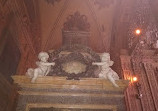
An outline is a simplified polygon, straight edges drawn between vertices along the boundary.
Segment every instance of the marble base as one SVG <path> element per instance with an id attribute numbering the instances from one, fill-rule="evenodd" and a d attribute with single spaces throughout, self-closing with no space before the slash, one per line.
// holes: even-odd
<path id="1" fill-rule="evenodd" d="M 18 92 L 19 94 L 18 103 L 16 111 L 40 111 L 43 109 L 46 111 L 51 110 L 51 108 L 55 108 L 58 111 L 81 111 L 79 110 L 86 111 L 96 111 L 94 110 L 100 111 L 104 110 L 105 111 L 126 111 L 126 109 L 123 91 L 127 88 L 128 84 L 128 81 L 122 80 L 120 80 L 116 81 L 119 86 L 119 88 L 114 87 L 111 83 L 110 81 L 101 79 L 99 78 L 83 78 L 80 80 L 68 80 L 67 81 L 65 77 L 57 77 L 47 76 L 42 78 L 38 78 L 36 82 L 37 83 L 30 83 L 31 79 L 26 77 L 27 76 L 13 76 L 14 82 L 18 84 L 19 88 Z"/>

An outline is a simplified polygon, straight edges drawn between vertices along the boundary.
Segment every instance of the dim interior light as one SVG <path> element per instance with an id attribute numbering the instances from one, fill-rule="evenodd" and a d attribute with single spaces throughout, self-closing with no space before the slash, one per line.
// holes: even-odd
<path id="1" fill-rule="evenodd" d="M 138 36 L 141 32 L 141 30 L 140 29 L 136 29 L 135 32 Z"/>

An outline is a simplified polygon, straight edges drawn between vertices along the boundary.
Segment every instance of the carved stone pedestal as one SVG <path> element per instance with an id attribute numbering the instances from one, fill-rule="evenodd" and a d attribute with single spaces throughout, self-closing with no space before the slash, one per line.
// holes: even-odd
<path id="1" fill-rule="evenodd" d="M 65 77 L 56 77 L 48 76 L 40 78 L 37 79 L 36 83 L 32 84 L 30 78 L 29 78 L 25 76 L 13 76 L 14 82 L 18 84 L 19 88 L 18 94 L 19 92 L 18 102 L 16 111 L 126 111 L 126 108 L 124 98 L 124 91 L 128 85 L 128 81 L 123 80 L 119 80 L 115 82 L 119 85 L 119 88 L 114 87 L 110 81 L 97 78 L 83 78 L 80 80 L 68 80 L 67 81 Z"/>

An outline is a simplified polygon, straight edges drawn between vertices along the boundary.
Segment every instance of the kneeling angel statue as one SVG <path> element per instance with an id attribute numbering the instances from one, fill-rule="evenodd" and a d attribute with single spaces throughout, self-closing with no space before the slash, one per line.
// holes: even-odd
<path id="1" fill-rule="evenodd" d="M 34 83 L 36 81 L 37 77 L 40 77 L 45 76 L 50 72 L 51 68 L 51 66 L 54 66 L 56 64 L 54 62 L 50 63 L 48 61 L 49 56 L 48 53 L 44 52 L 40 52 L 38 56 L 38 59 L 41 61 L 37 61 L 36 64 L 38 67 L 34 69 L 33 68 L 29 68 L 26 73 L 26 75 L 30 77 L 31 78 L 32 78 L 31 82 Z"/>
<path id="2" fill-rule="evenodd" d="M 112 66 L 114 62 L 110 60 L 110 54 L 108 53 L 103 53 L 101 56 L 101 62 L 93 62 L 92 65 L 96 65 L 101 66 L 101 72 L 99 74 L 99 78 L 102 78 L 110 80 L 115 87 L 120 87 L 116 84 L 115 80 L 119 80 L 119 77 L 116 72 L 111 69 L 110 66 Z"/>

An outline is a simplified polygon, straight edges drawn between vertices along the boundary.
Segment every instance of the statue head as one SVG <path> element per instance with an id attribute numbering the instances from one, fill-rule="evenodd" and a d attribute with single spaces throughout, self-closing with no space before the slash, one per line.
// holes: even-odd
<path id="1" fill-rule="evenodd" d="M 111 54 L 107 53 L 104 52 L 101 56 L 101 61 L 105 61 L 103 62 L 107 61 L 110 61 L 110 55 Z"/>
<path id="2" fill-rule="evenodd" d="M 47 52 L 40 52 L 38 56 L 39 60 L 46 62 L 48 60 L 49 56 Z"/>

